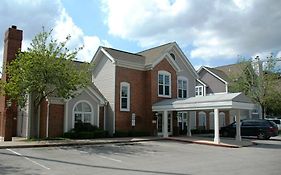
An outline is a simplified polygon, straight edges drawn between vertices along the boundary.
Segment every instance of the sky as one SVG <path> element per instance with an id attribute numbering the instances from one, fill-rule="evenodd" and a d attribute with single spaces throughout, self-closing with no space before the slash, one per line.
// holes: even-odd
<path id="1" fill-rule="evenodd" d="M 84 46 L 83 50 L 77 55 L 77 60 L 90 62 L 99 46 L 104 46 L 122 50 L 134 53 L 153 47 L 170 42 L 176 42 L 196 69 L 203 65 L 214 67 L 224 65 L 237 63 L 239 57 L 250 58 L 259 55 L 262 59 L 267 57 L 271 53 L 281 58 L 281 0 L 99 0 L 0 0 L 0 66 L 2 66 L 4 33 L 7 29 L 13 25 L 24 31 L 23 50 L 27 49 L 33 37 L 41 31 L 43 26 L 47 30 L 53 29 L 53 37 L 62 42 L 67 35 L 72 35 L 68 47 L 72 49 Z"/>

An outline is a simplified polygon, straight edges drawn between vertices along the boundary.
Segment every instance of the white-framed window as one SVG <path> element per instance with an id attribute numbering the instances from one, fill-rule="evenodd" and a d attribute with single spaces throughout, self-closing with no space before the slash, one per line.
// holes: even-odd
<path id="1" fill-rule="evenodd" d="M 204 86 L 196 86 L 195 89 L 195 96 L 204 96 L 203 87 Z"/>
<path id="2" fill-rule="evenodd" d="M 79 123 L 92 123 L 93 119 L 93 113 L 91 105 L 87 102 L 86 101 L 82 101 L 78 103 L 74 106 L 74 124 Z"/>
<path id="3" fill-rule="evenodd" d="M 165 71 L 159 71 L 158 74 L 158 96 L 165 97 L 171 97 L 171 74 L 169 72 Z"/>
<path id="4" fill-rule="evenodd" d="M 121 82 L 120 87 L 120 111 L 130 111 L 130 84 L 126 82 Z"/>
<path id="5" fill-rule="evenodd" d="M 187 79 L 183 78 L 179 78 L 178 81 L 178 98 L 187 98 L 187 86 L 188 82 Z"/>

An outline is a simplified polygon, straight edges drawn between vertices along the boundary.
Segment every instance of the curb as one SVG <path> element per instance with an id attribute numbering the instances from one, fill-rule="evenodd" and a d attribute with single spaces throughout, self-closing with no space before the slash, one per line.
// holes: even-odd
<path id="1" fill-rule="evenodd" d="M 165 140 L 165 138 L 155 138 L 153 139 L 148 139 L 130 140 L 108 141 L 94 142 L 88 141 L 90 142 L 79 142 L 61 143 L 52 143 L 38 144 L 20 145 L 10 145 L 4 146 L 6 145 L 0 146 L 0 149 L 20 148 L 32 148 L 49 147 L 55 147 L 70 146 L 74 146 L 91 145 L 98 145 L 109 144 L 126 143 L 143 142 L 148 141 L 152 141 Z"/>
<path id="2" fill-rule="evenodd" d="M 243 146 L 234 145 L 228 144 L 220 144 L 212 143 L 204 142 L 196 141 L 188 140 L 173 138 L 166 138 L 166 140 L 168 140 L 180 142 L 190 143 L 197 144 L 205 145 L 214 146 L 220 147 L 233 148 L 242 148 Z"/>

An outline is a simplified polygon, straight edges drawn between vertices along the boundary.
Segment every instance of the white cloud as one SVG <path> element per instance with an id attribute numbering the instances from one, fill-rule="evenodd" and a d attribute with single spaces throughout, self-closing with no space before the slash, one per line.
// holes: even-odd
<path id="1" fill-rule="evenodd" d="M 0 56 L 0 66 L 2 66 L 3 51 L 1 51 L 3 47 L 4 33 L 11 25 L 16 25 L 19 29 L 23 30 L 24 39 L 22 45 L 22 50 L 26 50 L 30 43 L 33 37 L 38 33 L 42 31 L 43 25 L 47 31 L 53 28 L 53 37 L 59 41 L 63 41 L 67 35 L 71 34 L 71 39 L 68 45 L 70 49 L 76 48 L 84 45 L 84 49 L 78 53 L 78 60 L 83 61 L 90 61 L 99 45 L 110 46 L 109 42 L 102 40 L 97 36 L 89 36 L 84 33 L 81 28 L 77 26 L 69 15 L 64 8 L 60 0 L 54 0 L 50 1 L 46 0 L 39 0 L 35 1 L 31 0 L 1 0 L 0 5 L 0 16 L 4 17 L 6 18 L 1 18 L 0 27 Z"/>
<path id="2" fill-rule="evenodd" d="M 181 46 L 190 48 L 191 57 L 199 57 L 207 61 L 214 60 L 237 58 L 237 55 L 252 55 L 258 52 L 275 51 L 281 49 L 281 36 L 280 32 L 281 24 L 281 15 L 280 11 L 281 1 L 254 0 L 212 1 L 205 0 L 197 1 L 193 1 L 177 0 L 173 1 L 167 0 L 121 0 L 117 1 L 113 0 L 103 0 L 103 7 L 106 17 L 106 22 L 109 34 L 130 40 L 137 41 L 141 47 L 148 47 L 166 42 L 177 41 Z"/>
<path id="3" fill-rule="evenodd" d="M 98 39 L 100 38 L 96 36 L 89 36 L 85 34 L 84 33 L 81 28 L 80 28 L 76 25 L 75 24 L 72 19 L 67 13 L 63 8 L 60 18 L 56 21 L 55 26 L 53 31 L 54 33 L 54 38 L 58 39 L 58 41 L 65 41 L 66 37 L 69 35 L 72 37 L 67 45 L 70 49 L 78 48 L 83 46 L 83 50 L 79 51 L 77 56 L 78 60 L 83 61 L 87 61 L 87 62 L 91 61 L 93 56 L 97 49 L 100 45 L 106 46 L 110 46 L 109 42 L 102 40 Z"/>

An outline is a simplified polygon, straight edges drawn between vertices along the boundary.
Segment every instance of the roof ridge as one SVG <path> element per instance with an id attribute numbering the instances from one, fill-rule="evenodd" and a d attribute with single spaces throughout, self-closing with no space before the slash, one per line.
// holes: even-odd
<path id="1" fill-rule="evenodd" d="M 139 56 L 143 57 L 144 56 L 136 53 L 134 53 L 130 52 L 117 49 L 108 47 L 101 46 L 106 49 L 110 49 L 115 51 L 122 52 L 128 54 Z"/>
<path id="2" fill-rule="evenodd" d="M 173 43 L 177 43 L 175 42 L 171 42 L 167 43 L 153 47 L 142 51 L 136 53 L 141 53 L 151 50 L 159 48 Z"/>

